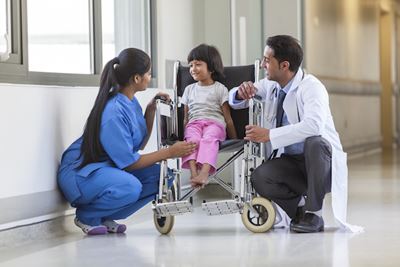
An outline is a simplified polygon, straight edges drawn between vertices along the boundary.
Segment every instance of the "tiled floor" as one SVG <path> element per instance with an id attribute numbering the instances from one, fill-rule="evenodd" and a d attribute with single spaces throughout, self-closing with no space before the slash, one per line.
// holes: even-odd
<path id="1" fill-rule="evenodd" d="M 294 234 L 282 229 L 273 230 L 264 234 L 253 234 L 245 229 L 238 214 L 212 217 L 208 217 L 200 210 L 195 209 L 195 213 L 177 217 L 174 228 L 169 236 L 162 236 L 155 229 L 149 209 L 133 216 L 128 222 L 128 230 L 126 234 L 91 237 L 84 236 L 80 231 L 72 225 L 72 218 L 68 218 L 67 234 L 59 237 L 32 242 L 6 250 L 0 251 L 0 267 L 23 266 L 75 266 L 108 266 L 128 266 L 132 267 L 153 266 L 305 266 L 329 266 L 336 267 L 359 266 L 400 266 L 400 160 L 399 153 L 372 155 L 350 161 L 349 198 L 349 209 L 348 218 L 351 223 L 365 226 L 365 232 L 361 234 L 346 233 L 334 227 L 328 198 L 325 206 L 324 215 L 327 226 L 324 233 L 312 234 Z"/>

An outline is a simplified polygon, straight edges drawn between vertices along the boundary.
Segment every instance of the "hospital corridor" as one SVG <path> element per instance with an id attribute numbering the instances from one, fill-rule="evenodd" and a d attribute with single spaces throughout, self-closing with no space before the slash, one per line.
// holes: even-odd
<path id="1" fill-rule="evenodd" d="M 400 0 L 38 0 L 0 0 L 0 267 L 106 266 L 165 267 L 235 266 L 400 267 Z"/>

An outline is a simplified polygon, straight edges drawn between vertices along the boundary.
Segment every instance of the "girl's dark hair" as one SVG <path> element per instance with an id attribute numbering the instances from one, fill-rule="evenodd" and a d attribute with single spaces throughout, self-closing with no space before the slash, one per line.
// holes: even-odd
<path id="1" fill-rule="evenodd" d="M 302 62 L 303 58 L 303 51 L 299 43 L 296 39 L 291 36 L 287 35 L 278 35 L 267 38 L 266 45 L 270 47 L 274 52 L 274 56 L 279 62 L 286 61 L 290 62 L 289 69 L 293 72 L 297 72 Z"/>
<path id="2" fill-rule="evenodd" d="M 81 147 L 81 156 L 83 159 L 79 167 L 79 169 L 90 163 L 98 162 L 105 153 L 100 141 L 100 131 L 102 115 L 103 111 L 108 100 L 119 92 L 123 88 L 129 84 L 132 77 L 136 75 L 143 75 L 150 70 L 151 64 L 149 56 L 141 50 L 134 48 L 127 48 L 120 52 L 118 56 L 108 62 L 104 67 L 101 78 L 99 91 L 92 109 L 86 122 L 83 135 L 83 139 Z"/>
<path id="3" fill-rule="evenodd" d="M 223 69 L 223 65 L 220 53 L 219 52 L 216 47 L 204 44 L 200 44 L 200 45 L 192 49 L 189 54 L 187 58 L 188 63 L 189 63 L 194 60 L 198 60 L 207 63 L 207 67 L 208 69 L 211 73 L 211 78 L 215 81 L 223 82 L 224 78 Z"/>

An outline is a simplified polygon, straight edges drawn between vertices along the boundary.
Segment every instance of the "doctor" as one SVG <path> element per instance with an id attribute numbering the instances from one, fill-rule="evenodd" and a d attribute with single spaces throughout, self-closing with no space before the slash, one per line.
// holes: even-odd
<path id="1" fill-rule="evenodd" d="M 271 200 L 279 206 L 278 211 L 283 209 L 290 219 L 290 231 L 306 233 L 324 231 L 324 221 L 322 217 L 322 205 L 326 193 L 332 192 L 332 205 L 334 216 L 342 226 L 355 232 L 362 231 L 361 227 L 353 226 L 346 223 L 347 195 L 347 160 L 335 128 L 329 105 L 329 99 L 327 91 L 323 84 L 313 75 L 307 74 L 300 68 L 303 58 L 303 51 L 297 40 L 290 36 L 284 35 L 278 35 L 267 39 L 264 55 L 261 65 L 266 71 L 266 78 L 255 83 L 245 82 L 229 92 L 229 104 L 236 109 L 248 107 L 248 100 L 257 94 L 265 103 L 265 128 L 254 125 L 246 126 L 246 140 L 262 143 L 269 143 L 273 151 L 270 158 L 257 168 L 253 173 L 251 179 L 256 192 L 263 197 Z"/>

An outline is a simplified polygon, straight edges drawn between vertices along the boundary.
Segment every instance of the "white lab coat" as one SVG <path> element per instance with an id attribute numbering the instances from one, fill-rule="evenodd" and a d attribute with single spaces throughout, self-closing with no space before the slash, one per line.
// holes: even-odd
<path id="1" fill-rule="evenodd" d="M 358 232 L 363 231 L 362 227 L 351 225 L 346 222 L 347 208 L 347 180 L 348 176 L 347 161 L 347 154 L 343 152 L 338 133 L 336 132 L 329 105 L 329 97 L 326 88 L 315 76 L 304 73 L 300 68 L 294 78 L 290 89 L 283 103 L 283 108 L 288 120 L 290 124 L 279 128 L 275 128 L 276 123 L 277 99 L 279 85 L 275 82 L 267 79 L 263 79 L 253 85 L 258 89 L 257 95 L 261 96 L 265 104 L 264 109 L 264 127 L 270 129 L 270 143 L 268 143 L 266 149 L 268 154 L 271 150 L 278 149 L 282 150 L 285 146 L 304 141 L 307 137 L 320 135 L 324 138 L 329 141 L 332 147 L 332 207 L 334 216 L 341 226 L 348 229 L 353 232 Z M 233 100 L 236 94 L 237 88 L 233 88 L 229 94 L 229 102 L 233 109 L 238 109 L 248 107 L 248 101 L 241 101 Z"/>

